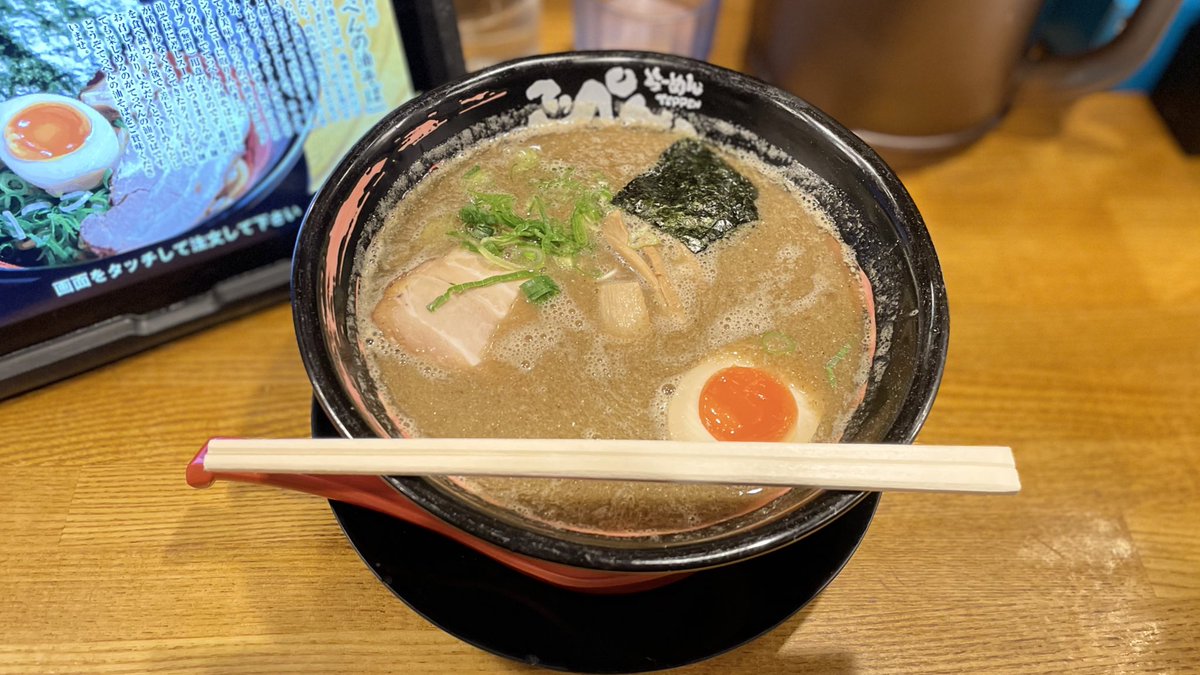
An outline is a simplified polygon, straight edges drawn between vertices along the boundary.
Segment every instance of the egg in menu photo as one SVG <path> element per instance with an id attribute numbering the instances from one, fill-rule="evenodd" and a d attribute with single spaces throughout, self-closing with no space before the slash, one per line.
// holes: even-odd
<path id="1" fill-rule="evenodd" d="M 102 183 L 106 171 L 114 167 L 120 155 L 120 144 L 112 125 L 95 109 L 75 99 L 53 94 L 29 94 L 10 99 L 0 104 L 0 126 L 4 139 L 0 146 L 0 161 L 24 180 L 57 197 L 73 191 L 93 189 Z"/>
<path id="2" fill-rule="evenodd" d="M 680 377 L 668 405 L 667 414 L 668 435 L 672 440 L 699 441 L 810 442 L 818 427 L 820 416 L 804 391 L 784 374 L 776 372 L 755 360 L 750 354 L 728 351 L 709 357 L 689 370 Z"/>

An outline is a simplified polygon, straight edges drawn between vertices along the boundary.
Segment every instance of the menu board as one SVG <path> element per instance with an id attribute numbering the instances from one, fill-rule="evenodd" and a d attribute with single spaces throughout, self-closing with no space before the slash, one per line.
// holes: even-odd
<path id="1" fill-rule="evenodd" d="M 0 26 L 0 397 L 23 391 L 277 298 L 285 292 L 294 240 L 308 201 L 348 147 L 387 111 L 424 89 L 463 71 L 451 3 L 366 0 L 4 0 Z"/>

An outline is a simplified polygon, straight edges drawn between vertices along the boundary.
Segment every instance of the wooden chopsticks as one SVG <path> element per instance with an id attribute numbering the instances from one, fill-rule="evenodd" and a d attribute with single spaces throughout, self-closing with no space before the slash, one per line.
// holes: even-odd
<path id="1" fill-rule="evenodd" d="M 209 440 L 203 466 L 210 472 L 396 475 L 474 475 L 603 479 L 819 487 L 825 489 L 1014 494 L 1021 488 L 1011 448 L 994 446 L 935 446 L 888 444 L 818 444 L 575 439 L 223 439 Z"/>

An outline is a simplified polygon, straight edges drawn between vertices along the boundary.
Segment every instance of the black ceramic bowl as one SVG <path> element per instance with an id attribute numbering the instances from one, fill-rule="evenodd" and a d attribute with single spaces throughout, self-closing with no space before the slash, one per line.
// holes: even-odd
<path id="1" fill-rule="evenodd" d="M 301 354 L 320 404 L 344 437 L 397 435 L 367 373 L 355 326 L 356 255 L 365 249 L 379 224 L 378 212 L 466 144 L 526 125 L 532 117 L 609 116 L 625 107 L 645 106 L 652 113 L 668 112 L 691 123 L 701 135 L 724 146 L 752 152 L 816 198 L 833 219 L 844 241 L 852 248 L 872 287 L 878 342 L 865 395 L 844 436 L 847 441 L 912 443 L 934 400 L 946 356 L 948 321 L 944 284 L 930 239 L 915 205 L 895 175 L 859 138 L 802 100 L 749 77 L 697 61 L 665 55 L 630 52 L 585 52 L 533 57 L 492 67 L 424 94 L 389 114 L 352 148 L 316 196 L 304 220 L 294 256 L 292 285 L 295 325 Z M 640 545 L 616 538 L 566 536 L 526 524 L 512 514 L 500 513 L 448 489 L 443 482 L 417 477 L 388 477 L 396 490 L 448 523 L 492 544 L 543 560 L 599 570 L 650 572 L 689 570 L 728 563 L 777 548 L 812 533 L 861 501 L 865 493 L 828 491 L 806 501 L 716 532 Z"/>

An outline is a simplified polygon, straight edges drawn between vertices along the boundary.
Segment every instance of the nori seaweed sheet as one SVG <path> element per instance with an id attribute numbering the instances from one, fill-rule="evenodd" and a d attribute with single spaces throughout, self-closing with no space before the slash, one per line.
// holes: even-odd
<path id="1" fill-rule="evenodd" d="M 678 239 L 696 254 L 742 225 L 758 219 L 756 187 L 700 140 L 687 138 L 675 142 L 660 157 L 656 166 L 632 180 L 613 197 L 612 204 Z"/>
<path id="2" fill-rule="evenodd" d="M 137 0 L 0 0 L 0 102 L 25 93 L 50 93 L 76 97 L 97 73 L 98 68 L 94 60 L 82 58 L 77 51 L 68 25 L 85 19 L 138 8 Z"/>

